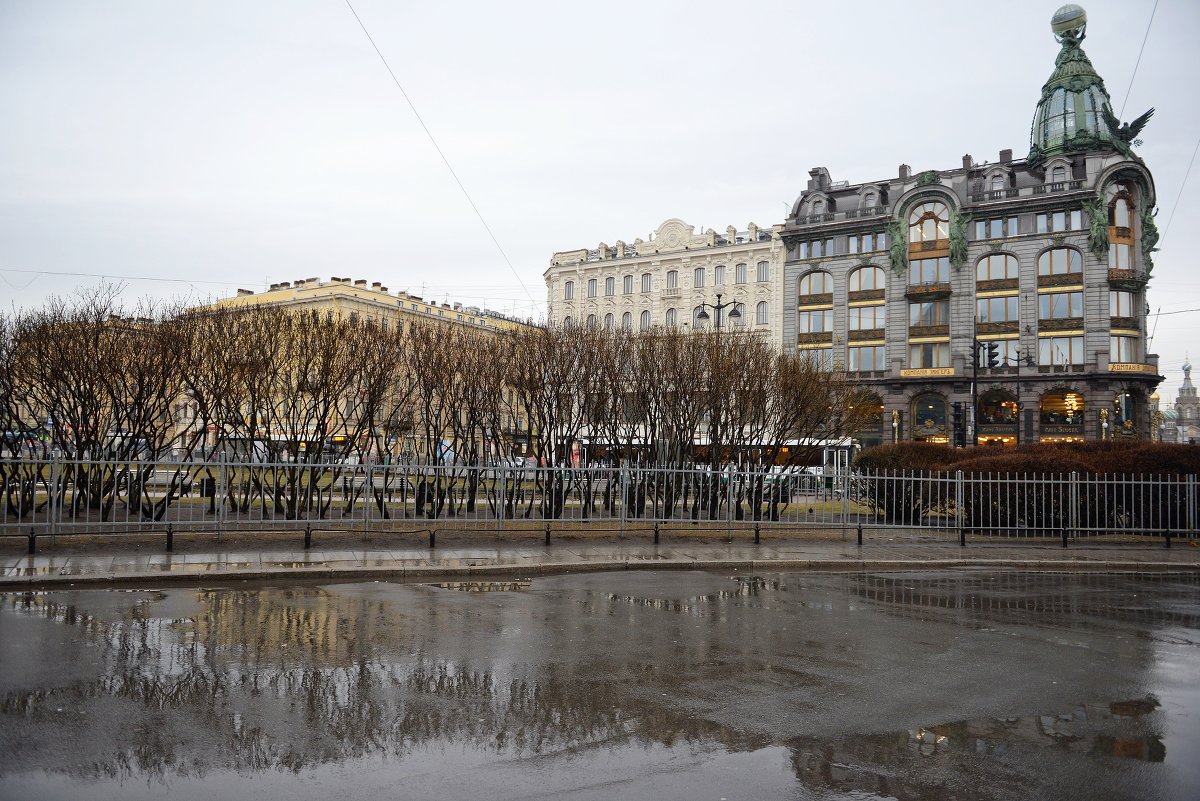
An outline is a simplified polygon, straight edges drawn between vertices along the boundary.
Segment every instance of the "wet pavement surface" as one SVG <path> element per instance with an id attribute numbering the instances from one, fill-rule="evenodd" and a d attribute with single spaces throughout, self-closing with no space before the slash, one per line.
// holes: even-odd
<path id="1" fill-rule="evenodd" d="M 1184 799 L 1200 797 L 1200 579 L 1198 573 L 1048 574 L 989 570 L 816 573 L 651 570 L 497 580 L 467 579 L 426 584 L 377 581 L 295 585 L 286 578 L 203 587 L 17 590 L 0 593 L 0 799 L 422 798 L 505 799 Z"/>

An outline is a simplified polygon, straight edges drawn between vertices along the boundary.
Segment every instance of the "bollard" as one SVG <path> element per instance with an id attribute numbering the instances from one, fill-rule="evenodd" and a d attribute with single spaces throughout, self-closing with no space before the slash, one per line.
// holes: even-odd
<path id="1" fill-rule="evenodd" d="M 35 529 L 31 527 L 28 537 L 28 554 L 36 554 L 36 536 Z"/>
<path id="2" fill-rule="evenodd" d="M 761 533 L 760 529 L 760 525 L 757 521 L 754 526 L 754 542 L 757 546 L 761 542 L 760 537 Z"/>
<path id="3" fill-rule="evenodd" d="M 550 546 L 551 542 L 551 529 L 549 524 L 547 524 L 545 530 L 545 546 Z"/>
<path id="4" fill-rule="evenodd" d="M 966 528 L 960 528 L 960 547 L 966 547 Z"/>
<path id="5" fill-rule="evenodd" d="M 654 535 L 654 544 L 659 544 L 660 540 L 660 528 L 659 523 L 656 522 L 653 527 Z"/>
<path id="6" fill-rule="evenodd" d="M 1062 546 L 1064 549 L 1068 548 L 1068 531 L 1064 527 L 1062 534 Z"/>
<path id="7" fill-rule="evenodd" d="M 173 551 L 173 529 L 172 525 L 168 525 L 166 532 L 166 550 L 169 552 Z"/>
<path id="8" fill-rule="evenodd" d="M 861 522 L 857 525 L 857 543 L 860 548 L 863 544 L 863 530 Z"/>
<path id="9" fill-rule="evenodd" d="M 311 525 L 306 526 L 304 537 L 304 544 L 303 546 L 305 550 L 309 550 L 311 547 L 312 536 Z"/>
<path id="10" fill-rule="evenodd" d="M 429 548 L 434 549 L 436 544 L 436 531 L 433 527 L 429 531 Z"/>
<path id="11" fill-rule="evenodd" d="M 1172 534 L 1170 530 L 1166 530 L 1164 534 L 1165 544 L 1165 548 L 1170 549 L 1171 545 Z"/>

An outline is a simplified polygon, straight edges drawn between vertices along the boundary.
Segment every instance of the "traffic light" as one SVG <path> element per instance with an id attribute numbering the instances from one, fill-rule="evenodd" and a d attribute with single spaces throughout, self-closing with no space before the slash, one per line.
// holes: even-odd
<path id="1" fill-rule="evenodd" d="M 966 434 L 964 412 L 962 402 L 954 402 L 952 405 L 952 420 L 953 442 L 954 447 L 965 447 Z"/>
<path id="2" fill-rule="evenodd" d="M 975 346 L 975 363 L 977 367 L 986 368 L 994 368 L 1000 366 L 1000 347 L 998 343 L 994 342 L 982 342 L 976 341 Z"/>
<path id="3" fill-rule="evenodd" d="M 986 345 L 986 366 L 989 368 L 994 368 L 1000 365 L 999 346 L 996 342 L 988 342 Z"/>

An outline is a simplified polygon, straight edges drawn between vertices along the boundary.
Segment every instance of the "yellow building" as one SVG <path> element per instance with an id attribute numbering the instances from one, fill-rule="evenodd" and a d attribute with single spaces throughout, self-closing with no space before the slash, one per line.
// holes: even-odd
<path id="1" fill-rule="evenodd" d="M 205 308 L 237 308 L 251 305 L 270 304 L 288 308 L 324 311 L 349 318 L 357 316 L 365 321 L 375 321 L 382 325 L 435 320 L 459 324 L 477 329 L 501 331 L 521 330 L 533 325 L 532 320 L 522 320 L 496 312 L 455 302 L 439 304 L 402 291 L 393 294 L 379 282 L 333 277 L 328 281 L 310 278 L 272 284 L 267 291 L 257 292 L 240 288 L 235 296 L 219 300 Z"/>

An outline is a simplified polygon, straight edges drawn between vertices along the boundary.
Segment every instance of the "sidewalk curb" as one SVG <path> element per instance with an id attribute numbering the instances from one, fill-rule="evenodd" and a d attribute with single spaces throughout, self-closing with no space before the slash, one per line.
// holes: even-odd
<path id="1" fill-rule="evenodd" d="M 782 570 L 841 573 L 976 569 L 1011 570 L 1057 573 L 1200 573 L 1200 562 L 1155 562 L 1100 560 L 976 559 L 820 559 L 816 560 L 798 559 L 739 560 L 723 559 L 625 559 L 580 562 L 502 563 L 460 565 L 336 566 L 273 568 L 219 569 L 192 572 L 150 571 L 66 575 L 0 576 L 0 591 L 64 589 L 68 587 L 87 588 L 131 584 L 168 584 L 185 586 L 235 580 L 239 581 L 285 579 L 342 581 L 363 578 L 398 578 L 431 579 L 465 577 L 543 576 L 630 570 L 724 570 L 766 572 Z"/>

